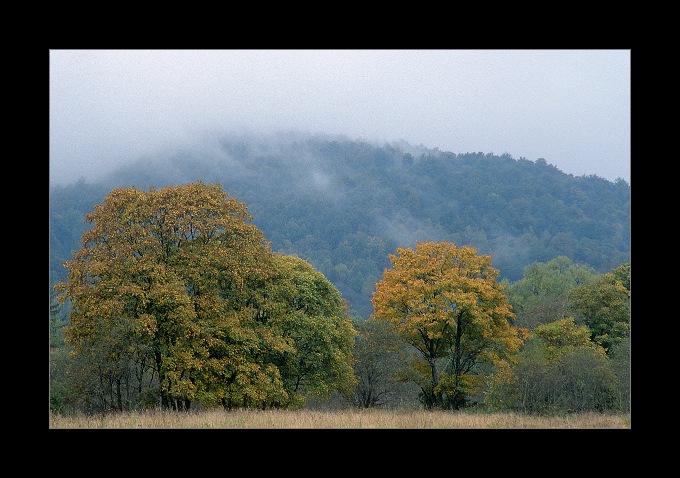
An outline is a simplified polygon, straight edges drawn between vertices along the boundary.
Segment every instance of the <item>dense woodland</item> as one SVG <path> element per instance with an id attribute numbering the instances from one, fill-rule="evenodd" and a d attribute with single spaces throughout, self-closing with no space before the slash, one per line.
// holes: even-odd
<path id="1" fill-rule="evenodd" d="M 206 141 L 205 145 L 186 150 L 169 157 L 147 158 L 94 183 L 81 180 L 74 184 L 50 188 L 50 283 L 55 283 L 66 274 L 60 263 L 70 258 L 87 226 L 82 219 L 115 187 L 135 186 L 142 189 L 198 181 L 221 184 L 231 195 L 243 201 L 275 251 L 305 258 L 338 288 L 356 315 L 366 319 L 371 312 L 371 295 L 388 262 L 387 255 L 404 246 L 412 246 L 417 241 L 449 241 L 459 245 L 471 245 L 481 253 L 491 255 L 501 279 L 520 280 L 525 266 L 563 256 L 603 273 L 630 259 L 631 236 L 630 219 L 631 186 L 624 180 L 612 182 L 595 176 L 575 177 L 562 172 L 544 160 L 513 159 L 509 154 L 472 153 L 456 154 L 402 144 L 381 146 L 347 139 L 292 134 L 278 137 L 219 136 Z"/>
<path id="2" fill-rule="evenodd" d="M 257 324 L 249 333 L 267 338 L 271 362 L 259 356 L 259 367 L 281 383 L 276 394 L 294 398 L 283 406 L 308 406 L 333 396 L 334 401 L 363 407 L 420 404 L 427 407 L 462 408 L 473 406 L 538 413 L 593 410 L 629 410 L 630 330 L 630 185 L 622 180 L 611 182 L 594 176 L 573 178 L 545 162 L 479 153 L 456 154 L 403 144 L 379 145 L 333 137 L 290 134 L 276 137 L 216 136 L 170 157 L 146 158 L 97 181 L 50 187 L 50 281 L 51 409 L 61 411 L 79 409 L 102 411 L 149 406 L 156 399 L 130 380 L 139 366 L 117 371 L 117 399 L 113 380 L 104 386 L 101 372 L 86 383 L 71 380 L 98 360 L 93 354 L 76 363 L 66 353 L 74 345 L 86 350 L 92 337 L 72 336 L 68 345 L 63 336 L 73 311 L 58 304 L 53 286 L 67 277 L 63 262 L 71 260 L 89 226 L 84 218 L 115 189 L 122 188 L 121 197 L 137 197 L 136 189 L 148 191 L 194 182 L 218 185 L 245 207 L 274 256 L 267 255 L 274 279 L 255 281 L 276 285 L 263 296 L 278 298 L 266 306 L 244 302 Z M 479 268 L 493 294 L 494 345 L 483 354 L 471 354 L 468 368 L 459 364 L 464 348 L 451 337 L 437 344 L 419 343 L 407 329 L 397 333 L 390 323 L 406 320 L 384 306 L 393 292 L 387 273 L 399 262 L 399 252 L 406 255 L 427 243 L 443 257 L 465 257 L 464 262 Z M 342 324 L 342 339 L 313 351 L 331 357 L 308 388 L 295 391 L 294 353 L 273 339 L 281 331 L 298 346 L 295 352 L 301 354 L 309 338 L 305 330 L 324 330 L 330 317 Z M 203 389 L 206 404 L 237 395 L 245 406 L 282 406 L 274 399 L 249 400 L 267 393 Z M 426 357 L 435 344 L 450 351 Z M 126 377 L 127 400 L 121 400 L 121 377 Z M 286 319 L 275 327 L 271 319 L 278 314 Z M 350 328 L 356 332 L 355 345 L 349 346 Z M 485 312 L 475 309 L 474 316 L 482 322 Z M 345 367 L 354 362 L 354 378 Z M 382 303 L 373 295 L 389 294 Z M 315 324 L 311 329 L 300 328 L 302 323 Z M 337 304 L 341 295 L 347 310 Z M 80 309 L 73 318 L 87 316 Z M 166 370 L 158 364 L 148 370 Z M 426 361 L 431 373 L 421 370 Z M 252 289 L 262 294 L 261 284 Z M 90 396 L 82 401 L 84 388 Z"/>

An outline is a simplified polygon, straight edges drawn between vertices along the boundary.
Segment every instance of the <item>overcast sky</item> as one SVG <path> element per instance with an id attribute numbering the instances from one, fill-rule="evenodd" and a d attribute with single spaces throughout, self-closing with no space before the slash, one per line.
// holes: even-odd
<path id="1" fill-rule="evenodd" d="M 390 142 L 398 140 L 454 153 L 481 152 L 534 160 L 542 158 L 562 171 L 577 176 L 593 174 L 611 180 L 622 178 L 630 183 L 631 149 L 631 50 L 50 50 L 49 110 L 50 120 L 50 182 L 71 183 L 82 177 L 94 180 L 126 161 L 136 160 L 161 150 L 170 151 L 199 140 L 203 131 L 300 131 L 346 135 L 351 139 Z"/>

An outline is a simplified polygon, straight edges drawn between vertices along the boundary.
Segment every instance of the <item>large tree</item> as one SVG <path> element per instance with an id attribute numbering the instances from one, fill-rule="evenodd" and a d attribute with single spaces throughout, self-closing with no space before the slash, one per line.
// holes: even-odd
<path id="1" fill-rule="evenodd" d="M 81 395 L 87 397 L 87 406 L 98 410 L 125 409 L 146 404 L 172 408 L 188 408 L 195 399 L 208 404 L 236 401 L 240 406 L 285 400 L 286 394 L 279 370 L 265 359 L 269 354 L 286 348 L 286 341 L 270 333 L 266 325 L 257 319 L 257 299 L 263 284 L 274 272 L 270 247 L 262 232 L 254 225 L 245 205 L 232 197 L 217 184 L 199 182 L 145 191 L 134 188 L 114 189 L 85 219 L 93 226 L 82 235 L 80 248 L 65 265 L 69 278 L 55 287 L 71 305 L 70 322 L 65 334 L 79 369 Z"/>
<path id="2" fill-rule="evenodd" d="M 373 298 L 374 313 L 372 319 L 389 322 L 405 342 L 411 345 L 418 353 L 413 364 L 419 375 L 424 404 L 429 407 L 459 408 L 465 404 L 468 395 L 480 389 L 485 375 L 492 372 L 494 366 L 512 358 L 523 342 L 517 331 L 509 322 L 514 316 L 502 286 L 497 280 L 499 272 L 492 267 L 490 255 L 478 255 L 475 249 L 467 246 L 461 247 L 449 242 L 422 242 L 416 244 L 416 248 L 398 248 L 397 253 L 389 256 L 392 266 L 384 271 L 383 278 L 377 283 Z"/>
<path id="3" fill-rule="evenodd" d="M 263 289 L 263 295 L 257 314 L 286 345 L 272 354 L 271 361 L 279 369 L 284 387 L 291 405 L 302 405 L 306 397 L 329 398 L 331 391 L 338 391 L 348 397 L 353 393 L 357 380 L 354 373 L 354 362 L 353 353 L 357 332 L 352 323 L 347 304 L 336 287 L 322 274 L 301 258 L 275 253 L 273 258 L 276 272 Z"/>

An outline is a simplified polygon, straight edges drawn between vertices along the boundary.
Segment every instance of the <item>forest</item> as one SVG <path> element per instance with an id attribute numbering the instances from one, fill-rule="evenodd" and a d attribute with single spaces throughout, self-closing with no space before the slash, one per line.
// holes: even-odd
<path id="1" fill-rule="evenodd" d="M 575 177 L 563 173 L 543 160 L 514 159 L 509 155 L 474 153 L 455 154 L 403 144 L 379 145 L 333 137 L 291 134 L 276 136 L 223 135 L 169 157 L 146 158 L 94 183 L 83 181 L 49 188 L 49 249 L 51 286 L 66 274 L 60 263 L 70 258 L 87 226 L 82 219 L 114 188 L 134 186 L 143 189 L 198 181 L 221 184 L 230 194 L 247 204 L 249 212 L 276 252 L 298 255 L 311 263 L 339 289 L 355 314 L 366 319 L 371 312 L 371 293 L 388 262 L 387 255 L 402 246 L 412 246 L 417 241 L 446 241 L 473 246 L 481 253 L 491 255 L 502 280 L 519 281 L 527 264 L 544 262 L 561 255 L 603 273 L 630 259 L 630 186 L 624 179 L 613 182 L 594 176 Z"/>
<path id="2" fill-rule="evenodd" d="M 454 154 L 404 144 L 378 145 L 326 136 L 291 135 L 272 137 L 216 136 L 212 141 L 169 157 L 146 158 L 92 184 L 85 181 L 50 187 L 50 403 L 53 410 L 84 409 L 95 411 L 151 406 L 302 407 L 323 399 L 364 407 L 417 403 L 426 407 L 511 409 L 534 413 L 593 410 L 629 410 L 630 345 L 630 186 L 624 181 L 566 175 L 545 161 L 477 153 Z M 167 291 L 153 289 L 156 310 L 147 309 L 151 296 L 128 292 L 124 303 L 108 298 L 105 303 L 144 323 L 154 316 L 155 332 L 145 339 L 124 332 L 106 348 L 93 349 L 92 317 L 102 312 L 60 305 L 54 286 L 66 280 L 76 304 L 87 304 L 75 278 L 92 275 L 84 259 L 71 262 L 82 238 L 98 239 L 85 217 L 107 201 L 142 201 L 141 197 L 199 198 L 215 184 L 238 207 L 243 226 L 256 235 L 259 279 L 248 284 L 253 295 L 244 299 L 232 285 L 252 276 L 252 271 L 217 281 L 222 299 L 231 296 L 230 323 L 217 331 L 198 325 L 209 319 L 196 312 L 196 324 L 183 324 L 212 346 L 186 343 L 183 350 L 168 333 L 163 351 L 177 353 L 154 362 L 152 350 L 159 347 L 156 315 L 189 317 L 206 304 L 196 300 L 200 274 L 183 265 L 176 284 L 192 293 L 169 307 Z M 448 293 L 446 303 L 427 300 L 429 309 L 402 315 L 391 306 L 399 292 L 392 276 L 413 274 L 425 274 Z M 424 257 L 436 257 L 455 271 L 463 264 L 485 280 L 483 288 L 469 276 L 434 278 Z M 225 375 L 225 369 L 195 365 L 201 360 L 226 360 L 233 355 L 253 358 Z M 461 311 L 454 326 L 430 310 L 453 310 Z M 403 304 L 439 295 L 421 288 L 417 298 L 400 295 Z M 468 298 L 473 291 L 494 307 L 473 307 Z M 418 342 L 420 330 L 442 328 L 425 342 Z M 214 349 L 215 337 L 231 336 L 234 341 Z M 74 361 L 67 352 L 71 349 L 91 351 Z M 174 383 L 176 393 L 159 393 L 162 384 Z M 327 357 L 312 367 L 305 354 Z M 400 259 L 412 256 L 407 269 L 398 272 Z M 449 333 L 466 329 L 465 342 Z M 111 219 L 98 209 L 102 226 Z M 135 352 L 119 361 L 122 349 Z M 412 321 L 427 316 L 427 325 Z M 196 188 L 190 195 L 181 188 Z M 108 327 L 129 327 L 117 322 Z"/>

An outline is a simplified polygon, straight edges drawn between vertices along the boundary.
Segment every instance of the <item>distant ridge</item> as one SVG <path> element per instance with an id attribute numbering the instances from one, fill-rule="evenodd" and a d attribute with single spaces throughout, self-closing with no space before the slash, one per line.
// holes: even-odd
<path id="1" fill-rule="evenodd" d="M 79 248 L 79 238 L 87 226 L 83 217 L 114 188 L 134 186 L 143 189 L 195 181 L 218 182 L 232 195 L 246 203 L 255 223 L 272 243 L 273 250 L 304 258 L 336 285 L 357 315 L 365 318 L 371 313 L 371 294 L 396 248 L 414 245 L 416 241 L 447 241 L 476 247 L 479 253 L 489 254 L 502 279 L 514 281 L 522 277 L 524 267 L 562 255 L 603 273 L 630 259 L 630 186 L 625 180 L 610 181 L 593 175 L 577 177 L 564 173 L 543 159 L 532 161 L 505 154 L 444 152 L 402 142 L 379 144 L 337 136 L 294 133 L 267 136 L 215 134 L 203 143 L 168 154 L 151 157 L 123 167 L 97 181 L 50 187 L 50 283 L 55 283 L 66 273 L 59 264 L 71 257 L 71 251 Z"/>

